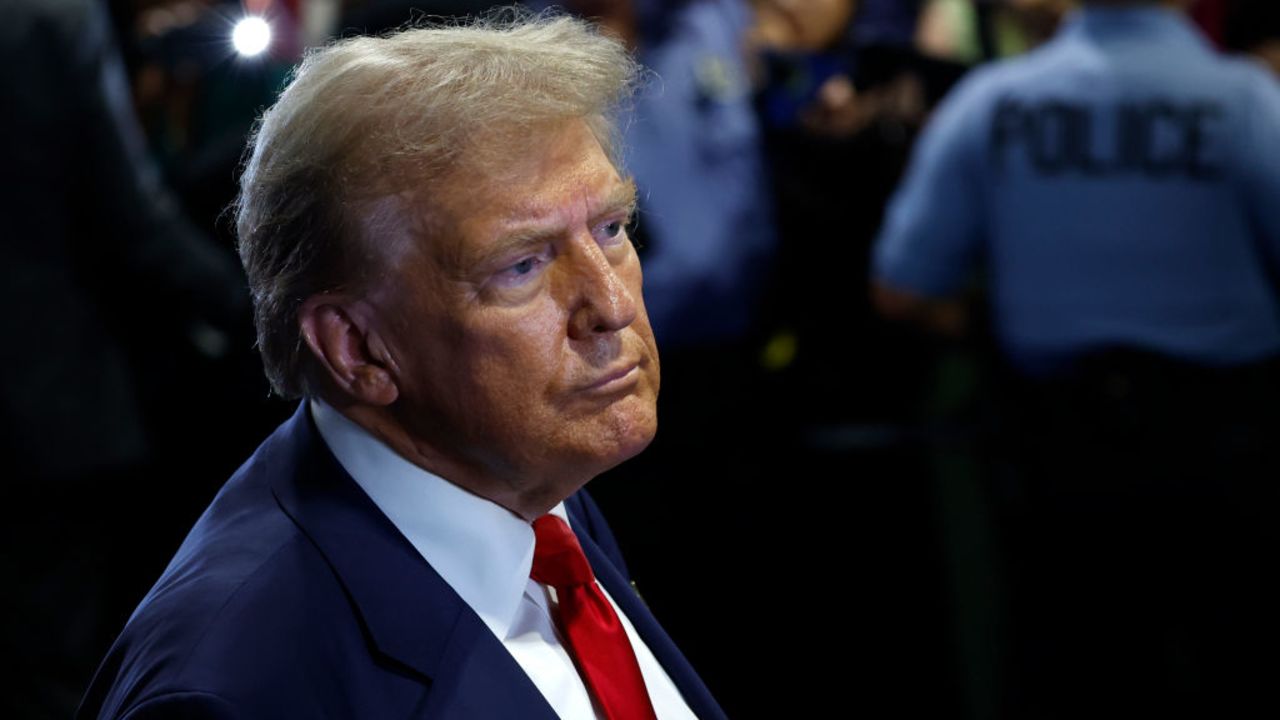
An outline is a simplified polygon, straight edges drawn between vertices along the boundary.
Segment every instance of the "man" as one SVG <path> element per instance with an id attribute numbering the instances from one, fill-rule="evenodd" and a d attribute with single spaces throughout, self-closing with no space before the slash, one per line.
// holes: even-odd
<path id="1" fill-rule="evenodd" d="M 1274 508 L 1275 432 L 1280 429 L 1280 275 L 1280 88 L 1261 66 L 1219 56 L 1170 2 L 1089 2 L 1047 45 L 1025 57 L 978 70 L 957 89 L 933 118 L 884 224 L 873 258 L 881 310 L 957 335 L 969 324 L 962 294 L 980 266 L 988 283 L 992 329 L 1008 370 L 1009 424 L 1024 485 L 1007 503 L 1017 658 L 1021 716 L 1076 717 L 1108 713 L 1236 715 L 1234 708 L 1275 707 L 1268 679 L 1274 675 L 1274 598 L 1255 572 L 1277 547 L 1273 521 L 1260 508 Z"/>
<path id="2" fill-rule="evenodd" d="M 593 476 L 641 451 L 654 435 L 659 360 L 641 298 L 641 267 L 624 230 L 635 202 L 633 186 L 615 168 L 608 111 L 623 98 L 636 72 L 623 47 L 574 20 L 546 17 L 345 40 L 309 57 L 260 126 L 242 182 L 238 227 L 267 373 L 279 394 L 305 398 L 298 410 L 229 481 L 135 614 L 100 670 L 79 713 L 84 718 L 219 717 L 663 718 L 722 717 L 716 702 L 628 584 L 618 548 L 597 509 L 580 488 Z"/>

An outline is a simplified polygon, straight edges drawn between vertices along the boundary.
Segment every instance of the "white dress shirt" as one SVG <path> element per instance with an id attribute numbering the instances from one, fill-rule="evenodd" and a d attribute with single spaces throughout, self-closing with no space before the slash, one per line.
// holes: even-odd
<path id="1" fill-rule="evenodd" d="M 319 433 L 340 464 L 435 570 L 475 612 L 512 655 L 561 718 L 574 720 L 600 717 L 552 618 L 555 591 L 529 578 L 536 540 L 531 524 L 502 506 L 473 494 L 413 464 L 328 405 L 314 398 L 309 405 Z M 652 703 L 660 720 L 690 719 L 695 717 L 667 674 L 606 590 L 601 588 L 622 622 L 636 656 Z M 550 511 L 571 524 L 562 503 Z"/>

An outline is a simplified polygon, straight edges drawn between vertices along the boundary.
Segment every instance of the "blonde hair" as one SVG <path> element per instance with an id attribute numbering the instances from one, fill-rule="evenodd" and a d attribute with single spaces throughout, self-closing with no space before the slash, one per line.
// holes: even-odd
<path id="1" fill-rule="evenodd" d="M 308 54 L 273 107 L 264 114 L 255 130 L 235 207 L 239 249 L 253 296 L 258 343 L 267 377 L 276 393 L 289 399 L 306 393 L 305 356 L 296 313 L 304 300 L 316 293 L 340 289 L 357 290 L 377 271 L 379 252 L 361 230 L 377 199 L 411 189 L 429 205 L 432 184 L 459 167 L 483 169 L 507 152 L 519 151 L 516 141 L 533 126 L 575 118 L 585 119 L 615 164 L 618 157 L 614 114 L 633 89 L 639 70 L 623 46 L 582 21 L 557 14 L 534 14 L 508 9 L 467 25 L 418 27 L 379 37 L 360 37 L 339 41 Z"/>

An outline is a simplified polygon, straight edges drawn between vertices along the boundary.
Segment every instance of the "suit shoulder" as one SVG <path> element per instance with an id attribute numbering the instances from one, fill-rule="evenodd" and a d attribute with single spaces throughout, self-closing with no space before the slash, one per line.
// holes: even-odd
<path id="1" fill-rule="evenodd" d="M 102 665 L 86 697 L 83 717 L 125 717 L 164 696 L 166 703 L 205 703 L 210 696 L 251 709 L 264 701 L 265 690 L 308 683 L 309 674 L 349 652 L 367 656 L 363 635 L 341 583 L 315 546 L 278 505 L 267 483 L 247 464 L 227 484 L 196 525 L 155 586 L 141 602 Z"/>
<path id="2" fill-rule="evenodd" d="M 260 557 L 246 550 L 194 550 L 176 559 L 134 614 L 102 665 L 86 699 L 86 705 L 100 704 L 100 717 L 131 717 L 153 701 L 157 708 L 203 707 L 212 696 L 245 707 L 254 707 L 261 689 L 299 684 L 304 669 L 298 659 L 316 658 L 327 632 L 335 629 L 350 612 L 334 612 L 346 602 L 340 585 L 300 532 L 284 538 Z M 154 708 L 137 717 L 167 716 Z M 349 633 L 359 638 L 358 628 Z"/>

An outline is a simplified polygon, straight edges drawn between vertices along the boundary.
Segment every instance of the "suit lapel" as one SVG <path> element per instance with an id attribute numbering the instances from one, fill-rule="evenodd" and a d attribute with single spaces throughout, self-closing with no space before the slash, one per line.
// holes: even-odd
<path id="1" fill-rule="evenodd" d="M 701 720 L 723 720 L 725 715 L 697 674 L 627 580 L 608 559 L 602 549 L 585 533 L 575 533 L 597 578 L 630 621 L 640 636 L 676 686 L 691 710 Z M 565 504 L 576 523 L 584 522 L 571 505 Z"/>
<path id="2" fill-rule="evenodd" d="M 488 720 L 558 720 L 558 716 L 523 670 L 475 613 L 468 613 L 457 626 L 452 640 L 443 655 L 439 674 L 424 716 L 431 717 Z"/>
<path id="3" fill-rule="evenodd" d="M 272 488 L 280 505 L 322 553 L 349 594 L 378 652 L 420 676 L 430 685 L 424 715 L 428 717 L 555 720 L 556 714 L 508 651 L 458 595 L 420 555 L 345 472 L 320 438 L 304 402 L 285 427 L 276 453 L 266 461 L 281 463 Z"/>

